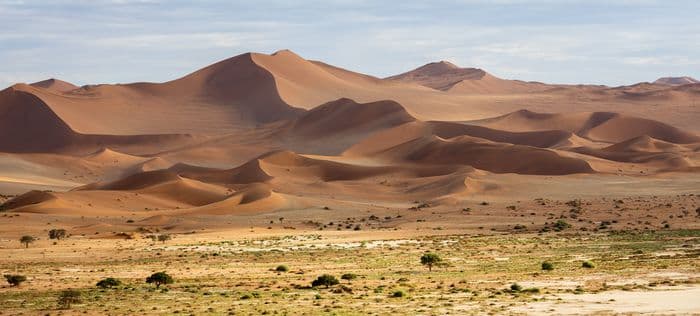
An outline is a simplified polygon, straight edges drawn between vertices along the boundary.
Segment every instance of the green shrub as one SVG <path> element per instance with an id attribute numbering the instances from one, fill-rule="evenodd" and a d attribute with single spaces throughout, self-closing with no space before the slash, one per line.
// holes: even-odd
<path id="1" fill-rule="evenodd" d="M 554 270 L 554 265 L 552 263 L 545 261 L 546 262 L 542 262 L 541 267 L 542 271 L 543 270 L 549 271 Z"/>
<path id="2" fill-rule="evenodd" d="M 323 274 L 313 281 L 312 282 L 312 287 L 324 286 L 327 288 L 333 285 L 335 285 L 339 284 L 339 283 L 338 279 L 334 276 L 327 274 Z"/>
<path id="3" fill-rule="evenodd" d="M 55 239 L 59 240 L 63 238 L 67 235 L 67 233 L 65 229 L 51 229 L 49 232 L 49 238 L 51 239 Z"/>
<path id="4" fill-rule="evenodd" d="M 571 226 L 570 224 L 563 220 L 558 220 L 558 221 L 554 223 L 554 230 L 557 231 L 561 231 L 565 229 L 570 228 Z"/>
<path id="5" fill-rule="evenodd" d="M 341 279 L 348 280 L 353 280 L 357 278 L 357 274 L 351 273 L 346 273 L 341 276 Z"/>
<path id="6" fill-rule="evenodd" d="M 288 272 L 289 270 L 289 268 L 285 265 L 278 265 L 275 269 L 275 271 L 280 272 Z"/>
<path id="7" fill-rule="evenodd" d="M 519 292 L 523 290 L 522 286 L 516 283 L 514 283 L 510 286 L 510 290 L 514 292 Z"/>
<path id="8" fill-rule="evenodd" d="M 583 261 L 582 263 L 582 267 L 585 268 L 593 268 L 596 266 L 590 261 Z"/>
<path id="9" fill-rule="evenodd" d="M 121 285 L 123 283 L 117 279 L 110 277 L 103 279 L 98 282 L 97 282 L 96 286 L 100 287 L 101 288 L 109 288 Z"/>
<path id="10" fill-rule="evenodd" d="M 394 291 L 391 296 L 392 297 L 396 298 L 400 298 L 405 296 L 405 293 L 402 291 L 400 290 L 396 290 L 398 291 Z"/>
<path id="11" fill-rule="evenodd" d="M 8 283 L 12 286 L 19 286 L 19 285 L 27 280 L 26 276 L 20 275 L 14 275 L 6 274 L 8 275 L 4 275 L 4 277 Z"/>

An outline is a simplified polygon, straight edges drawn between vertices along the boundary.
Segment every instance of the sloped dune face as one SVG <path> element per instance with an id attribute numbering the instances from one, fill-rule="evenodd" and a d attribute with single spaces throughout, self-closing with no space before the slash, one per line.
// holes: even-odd
<path id="1" fill-rule="evenodd" d="M 0 150 L 7 152 L 51 151 L 71 143 L 76 135 L 49 107 L 34 95 L 21 90 L 21 87 L 16 86 L 0 91 Z"/>
<path id="2" fill-rule="evenodd" d="M 78 87 L 68 82 L 52 78 L 37 82 L 31 84 L 31 86 L 42 88 L 52 91 L 57 92 L 66 92 L 78 89 Z"/>

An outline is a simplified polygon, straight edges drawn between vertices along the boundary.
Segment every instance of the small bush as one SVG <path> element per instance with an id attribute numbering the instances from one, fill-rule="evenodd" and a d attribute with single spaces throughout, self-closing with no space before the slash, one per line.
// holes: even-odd
<path id="1" fill-rule="evenodd" d="M 357 278 L 357 274 L 351 273 L 346 273 L 341 276 L 341 279 L 348 280 L 353 280 Z"/>
<path id="2" fill-rule="evenodd" d="M 331 287 L 330 286 L 339 284 L 339 282 L 337 278 L 332 275 L 327 274 L 323 274 L 313 281 L 312 282 L 312 287 L 324 286 L 327 288 Z"/>
<path id="3" fill-rule="evenodd" d="M 563 220 L 558 220 L 554 225 L 554 230 L 557 231 L 561 231 L 565 229 L 570 228 L 571 226 L 570 224 Z"/>
<path id="4" fill-rule="evenodd" d="M 278 265 L 275 269 L 275 271 L 280 272 L 288 272 L 289 270 L 289 268 L 285 265 Z"/>
<path id="5" fill-rule="evenodd" d="M 19 286 L 19 285 L 27 280 L 26 276 L 20 275 L 11 275 L 7 274 L 9 275 L 4 275 L 4 277 L 8 283 L 12 286 Z"/>
<path id="6" fill-rule="evenodd" d="M 67 233 L 65 229 L 51 229 L 49 232 L 49 238 L 51 239 L 55 239 L 59 240 L 63 238 L 67 235 Z"/>
<path id="7" fill-rule="evenodd" d="M 394 291 L 391 296 L 392 297 L 396 298 L 400 298 L 405 296 L 405 293 L 402 291 L 400 290 L 396 290 L 398 291 Z"/>
<path id="8" fill-rule="evenodd" d="M 60 308 L 65 309 L 70 309 L 73 304 L 78 304 L 82 302 L 81 296 L 81 292 L 72 289 L 68 289 L 61 292 L 58 299 L 58 304 Z"/>
<path id="9" fill-rule="evenodd" d="M 582 263 L 582 267 L 585 268 L 594 268 L 595 266 L 592 262 L 588 261 L 583 261 Z"/>
<path id="10" fill-rule="evenodd" d="M 111 288 L 116 286 L 120 286 L 122 284 L 120 280 L 113 278 L 109 277 L 104 279 L 103 279 L 98 282 L 97 282 L 96 286 L 97 286 L 101 288 Z"/>
<path id="11" fill-rule="evenodd" d="M 510 286 L 510 290 L 514 292 L 519 292 L 523 290 L 522 286 L 516 283 L 514 283 Z"/>
<path id="12" fill-rule="evenodd" d="M 541 269 L 544 270 L 549 271 L 554 270 L 554 265 L 551 263 L 546 261 L 541 264 Z"/>

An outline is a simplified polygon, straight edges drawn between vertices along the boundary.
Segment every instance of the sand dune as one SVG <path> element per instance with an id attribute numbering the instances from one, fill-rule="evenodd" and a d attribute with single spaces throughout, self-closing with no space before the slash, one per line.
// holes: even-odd
<path id="1" fill-rule="evenodd" d="M 66 92 L 77 89 L 79 87 L 67 82 L 53 78 L 37 82 L 31 84 L 31 86 L 38 87 L 57 92 Z"/>
<path id="2" fill-rule="evenodd" d="M 511 80 L 504 80 L 496 77 L 481 69 L 473 68 L 461 68 L 453 64 L 446 61 L 430 63 L 405 73 L 386 78 L 386 80 L 415 83 L 438 90 L 464 94 L 488 94 L 511 93 L 519 93 L 540 91 L 550 87 L 540 83 Z"/>
<path id="3" fill-rule="evenodd" d="M 170 142 L 185 143 L 190 136 L 184 135 L 140 135 L 126 136 L 104 135 L 88 135 L 75 132 L 44 102 L 33 94 L 26 85 L 16 85 L 0 92 L 0 136 L 0 151 L 9 152 L 91 152 L 106 146 L 115 147 L 128 147 L 154 145 L 163 146 Z"/>
<path id="4" fill-rule="evenodd" d="M 565 157 L 559 155 L 553 151 L 526 146 L 496 143 L 466 136 L 457 137 L 447 140 L 434 136 L 419 138 L 385 150 L 377 155 L 393 160 L 400 160 L 418 163 L 445 164 L 462 164 L 497 173 L 512 173 L 553 175 L 594 172 L 584 160 Z"/>
<path id="5" fill-rule="evenodd" d="M 240 54 L 166 83 L 145 83 L 75 86 L 59 80 L 47 80 L 30 85 L 18 84 L 0 92 L 0 187 L 71 190 L 67 192 L 31 192 L 11 200 L 5 207 L 26 212 L 54 214 L 125 214 L 136 210 L 150 213 L 152 223 L 170 223 L 179 216 L 255 214 L 297 207 L 317 207 L 329 202 L 358 206 L 380 201 L 398 203 L 419 198 L 435 203 L 456 204 L 466 196 L 507 190 L 506 185 L 484 179 L 501 174 L 563 176 L 573 174 L 636 172 L 647 174 L 669 171 L 695 172 L 700 161 L 700 136 L 679 127 L 694 125 L 692 103 L 700 93 L 699 84 L 647 83 L 612 88 L 588 85 L 556 85 L 500 79 L 478 68 L 460 68 L 447 62 L 432 63 L 400 75 L 382 79 L 303 58 L 286 49 L 270 55 L 255 53 Z M 655 117 L 672 118 L 667 123 L 647 118 Z M 526 105 L 531 109 L 513 111 Z"/>
<path id="6" fill-rule="evenodd" d="M 614 143 L 645 135 L 662 140 L 675 143 L 692 143 L 700 141 L 700 137 L 661 122 L 640 118 L 625 116 L 617 113 L 605 112 L 566 114 L 536 113 L 526 110 L 521 110 L 503 116 L 474 123 L 487 127 L 510 131 L 533 131 L 556 130 L 568 131 L 582 137 L 597 141 L 604 141 Z"/>
<path id="7" fill-rule="evenodd" d="M 656 84 L 669 85 L 673 86 L 678 85 L 694 84 L 699 83 L 700 83 L 700 81 L 697 80 L 691 77 L 684 76 L 682 77 L 664 77 L 660 78 L 653 82 Z"/>

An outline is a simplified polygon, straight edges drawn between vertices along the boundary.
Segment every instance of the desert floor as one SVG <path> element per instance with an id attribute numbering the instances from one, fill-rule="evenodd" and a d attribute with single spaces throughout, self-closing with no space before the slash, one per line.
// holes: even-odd
<path id="1" fill-rule="evenodd" d="M 0 272 L 26 275 L 29 280 L 17 287 L 0 287 L 1 315 L 135 314 L 250 315 L 267 314 L 334 314 L 338 315 L 397 314 L 439 315 L 446 314 L 543 314 L 618 313 L 691 314 L 700 312 L 700 273 L 700 236 L 698 175 L 681 173 L 645 177 L 588 175 L 559 177 L 504 175 L 490 175 L 486 182 L 510 182 L 509 189 L 476 195 L 453 204 L 425 205 L 419 201 L 379 205 L 339 202 L 324 209 L 304 209 L 245 216 L 206 216 L 187 218 L 188 223 L 154 222 L 147 211 L 134 213 L 131 217 L 76 215 L 70 216 L 8 212 L 0 213 Z M 68 309 L 58 309 L 58 293 L 69 288 L 81 291 L 82 301 Z M 156 271 L 166 271 L 176 282 L 158 288 L 143 281 Z M 326 272 L 339 278 L 340 286 L 311 288 L 311 281 Z M 438 253 L 445 263 L 429 271 L 419 260 L 424 252 Z M 56 226 L 67 227 L 70 237 L 59 241 L 48 240 L 47 231 Z M 111 289 L 100 289 L 94 284 L 106 277 L 118 278 L 124 284 Z M 41 237 L 27 249 L 17 241 L 24 233 Z M 152 241 L 148 235 L 169 234 L 173 239 L 164 242 Z M 543 261 L 553 262 L 554 270 L 545 271 L 540 268 Z M 288 266 L 289 272 L 275 272 L 278 265 Z M 353 280 L 341 279 L 346 273 L 357 274 Z M 582 268 L 583 261 L 593 262 L 594 268 Z M 510 289 L 515 282 L 523 288 L 517 292 Z"/>

